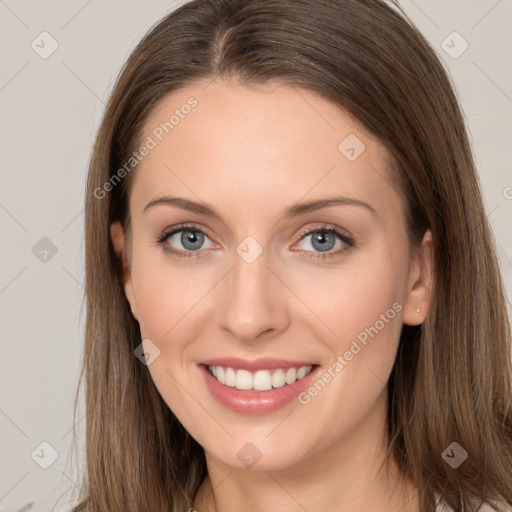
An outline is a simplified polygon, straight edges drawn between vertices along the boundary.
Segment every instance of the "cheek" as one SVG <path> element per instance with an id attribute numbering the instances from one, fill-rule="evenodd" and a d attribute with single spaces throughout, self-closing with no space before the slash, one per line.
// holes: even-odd
<path id="1" fill-rule="evenodd" d="M 347 433 L 369 413 L 383 394 L 395 361 L 402 325 L 401 316 L 404 287 L 406 257 L 402 255 L 403 261 L 399 263 L 396 256 L 384 258 L 382 253 L 364 261 L 360 259 L 357 265 L 351 266 L 316 281 L 314 288 L 304 281 L 301 292 L 303 297 L 309 287 L 308 299 L 319 319 L 308 320 L 309 326 L 317 325 L 316 337 L 323 346 L 328 348 L 330 355 L 324 360 L 323 370 L 318 379 L 298 399 L 304 406 L 304 414 L 317 419 L 311 425 L 311 437 L 324 439 L 326 445 L 331 441 L 324 435 L 325 424 L 332 424 L 332 432 Z"/>
<path id="2" fill-rule="evenodd" d="M 378 337 L 382 344 L 386 343 L 391 350 L 396 343 L 402 326 L 401 319 L 401 312 L 404 299 L 404 284 L 406 280 L 406 257 L 393 254 L 385 255 L 380 251 L 358 259 L 355 265 L 341 265 L 330 272 L 324 269 L 320 273 L 317 269 L 314 275 L 288 277 L 288 282 L 293 284 L 293 290 L 311 309 L 312 313 L 307 312 L 307 317 L 318 327 L 317 334 L 323 338 L 336 355 L 350 349 L 351 342 L 357 339 L 364 345 L 365 341 Z"/>
<path id="3" fill-rule="evenodd" d="M 141 250 L 133 253 L 132 268 L 132 281 L 137 307 L 142 336 L 162 342 L 168 338 L 172 338 L 175 331 L 181 328 L 181 324 L 186 324 L 193 315 L 195 307 L 211 286 L 199 272 L 194 271 L 194 263 L 170 261 L 161 249 Z"/>
<path id="4" fill-rule="evenodd" d="M 171 410 L 180 418 L 189 417 L 195 403 L 190 401 L 190 391 L 195 396 L 198 392 L 190 389 L 191 383 L 196 386 L 196 375 L 190 373 L 194 365 L 190 362 L 194 358 L 189 349 L 195 340 L 200 339 L 202 327 L 196 318 L 202 307 L 201 300 L 211 288 L 209 280 L 205 278 L 205 273 L 194 272 L 192 263 L 187 270 L 186 263 L 180 268 L 181 264 L 171 263 L 163 257 L 154 254 L 134 253 L 132 264 L 132 279 L 142 339 L 149 339 L 159 348 L 159 356 L 148 368 L 155 386 Z M 199 410 L 193 412 L 201 415 L 203 411 Z"/>

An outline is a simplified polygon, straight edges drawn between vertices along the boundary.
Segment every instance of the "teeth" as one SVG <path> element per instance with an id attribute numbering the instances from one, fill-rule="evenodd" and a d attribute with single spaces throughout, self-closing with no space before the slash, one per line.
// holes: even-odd
<path id="1" fill-rule="evenodd" d="M 290 368 L 286 373 L 286 375 L 285 379 L 287 384 L 291 384 L 297 380 L 297 371 L 295 368 Z"/>
<path id="2" fill-rule="evenodd" d="M 230 387 L 235 387 L 236 381 L 236 372 L 231 368 L 227 368 L 225 374 L 225 384 Z"/>
<path id="3" fill-rule="evenodd" d="M 277 388 L 284 386 L 286 383 L 286 375 L 284 370 L 282 369 L 279 369 L 275 370 L 272 376 L 272 387 Z"/>
<path id="4" fill-rule="evenodd" d="M 273 370 L 260 370 L 255 372 L 251 372 L 242 369 L 238 370 L 229 367 L 213 366 L 207 366 L 210 372 L 220 383 L 230 387 L 235 387 L 240 390 L 248 390 L 265 391 L 291 384 L 303 378 L 311 372 L 312 365 L 298 368 L 281 368 Z"/>

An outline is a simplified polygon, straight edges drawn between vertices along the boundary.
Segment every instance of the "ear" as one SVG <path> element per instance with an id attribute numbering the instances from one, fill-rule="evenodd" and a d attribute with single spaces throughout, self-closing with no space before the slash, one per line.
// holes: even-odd
<path id="1" fill-rule="evenodd" d="M 138 320 L 136 302 L 133 287 L 130 267 L 127 256 L 126 239 L 122 225 L 119 221 L 115 221 L 110 226 L 110 233 L 115 252 L 120 260 L 122 265 L 122 278 L 125 295 L 130 305 L 132 313 L 136 320 Z"/>
<path id="2" fill-rule="evenodd" d="M 427 230 L 420 245 L 417 249 L 411 263 L 406 292 L 407 294 L 404 305 L 402 319 L 403 323 L 409 325 L 419 325 L 424 321 L 430 307 L 432 298 L 434 263 L 434 255 L 431 230 Z"/>

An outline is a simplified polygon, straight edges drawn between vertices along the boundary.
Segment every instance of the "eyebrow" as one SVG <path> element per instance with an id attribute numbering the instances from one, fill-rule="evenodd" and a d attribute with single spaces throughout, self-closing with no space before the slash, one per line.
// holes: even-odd
<path id="1" fill-rule="evenodd" d="M 362 207 L 366 209 L 375 215 L 376 211 L 371 205 L 357 199 L 345 197 L 333 197 L 294 205 L 284 211 L 282 218 L 291 218 L 306 214 L 320 209 L 337 205 L 346 205 Z M 184 198 L 176 197 L 162 196 L 151 201 L 145 206 L 143 212 L 145 213 L 151 208 L 158 205 L 174 206 L 190 212 L 222 220 L 212 207 L 207 204 L 192 201 Z"/>

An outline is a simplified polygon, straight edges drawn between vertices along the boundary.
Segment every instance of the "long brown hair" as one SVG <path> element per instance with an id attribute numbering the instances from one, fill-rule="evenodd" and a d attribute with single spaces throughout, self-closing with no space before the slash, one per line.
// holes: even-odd
<path id="1" fill-rule="evenodd" d="M 133 317 L 123 291 L 120 264 L 109 237 L 109 225 L 117 219 L 128 226 L 128 198 L 134 169 L 121 181 L 114 177 L 140 143 L 141 128 L 150 113 L 166 95 L 195 81 L 218 77 L 234 77 L 246 84 L 264 83 L 270 80 L 316 92 L 351 114 L 384 144 L 392 158 L 394 173 L 405 199 L 408 234 L 414 247 L 429 227 L 432 233 L 435 264 L 434 297 L 428 316 L 422 326 L 403 328 L 398 355 L 389 383 L 389 454 L 420 491 L 421 512 L 433 512 L 436 493 L 456 511 L 470 510 L 470 503 L 500 498 L 512 506 L 512 400 L 510 332 L 502 282 L 463 117 L 449 79 L 435 52 L 397 4 L 391 7 L 382 0 L 192 0 L 173 11 L 152 28 L 133 51 L 116 82 L 99 129 L 90 162 L 85 209 L 87 317 L 83 370 L 86 387 L 86 464 L 81 501 L 75 510 L 93 512 L 182 512 L 191 507 L 194 496 L 206 473 L 204 449 L 189 435 L 160 396 L 147 370 L 132 353 L 141 342 L 140 327 Z M 441 456 L 454 441 L 467 451 L 468 459 L 455 470 Z"/>

